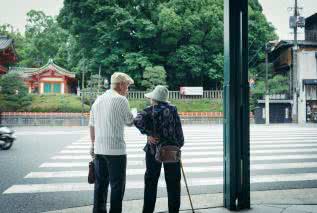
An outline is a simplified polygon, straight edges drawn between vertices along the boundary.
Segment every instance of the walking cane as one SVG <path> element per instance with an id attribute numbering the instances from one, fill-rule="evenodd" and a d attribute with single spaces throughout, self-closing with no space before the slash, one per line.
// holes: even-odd
<path id="1" fill-rule="evenodd" d="M 185 178 L 185 173 L 183 167 L 182 162 L 180 159 L 180 164 L 182 172 L 184 179 L 185 184 L 187 191 L 191 207 L 192 211 L 192 213 L 195 213 L 193 206 L 192 201 L 189 190 L 187 183 L 186 176 Z"/>

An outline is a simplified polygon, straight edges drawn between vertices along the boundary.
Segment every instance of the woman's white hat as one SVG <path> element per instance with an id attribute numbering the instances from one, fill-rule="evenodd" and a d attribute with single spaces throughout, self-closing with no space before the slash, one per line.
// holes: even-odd
<path id="1" fill-rule="evenodd" d="M 144 94 L 146 95 L 143 95 L 147 98 L 162 102 L 168 102 L 168 95 L 169 91 L 168 90 L 165 86 L 159 85 L 157 86 L 156 86 L 154 90 L 152 92 Z"/>
<path id="2" fill-rule="evenodd" d="M 124 73 L 120 72 L 116 72 L 112 74 L 111 79 L 111 84 L 115 84 L 118 83 L 123 82 L 131 84 L 134 84 L 134 82 L 132 78 L 128 75 Z"/>

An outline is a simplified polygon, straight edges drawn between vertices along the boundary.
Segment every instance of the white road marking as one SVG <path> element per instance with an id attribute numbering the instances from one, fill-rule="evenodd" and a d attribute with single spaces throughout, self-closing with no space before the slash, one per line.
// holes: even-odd
<path id="1" fill-rule="evenodd" d="M 294 160 L 317 159 L 317 147 L 317 135 L 314 128 L 307 128 L 281 127 L 277 130 L 273 128 L 253 127 L 251 128 L 250 147 L 251 161 L 272 161 L 272 163 L 259 164 L 261 162 L 251 163 L 250 168 L 251 172 L 265 170 L 269 172 L 268 175 L 261 175 L 251 176 L 251 183 L 285 182 L 313 180 L 317 182 L 317 173 L 274 174 L 269 174 L 273 170 L 277 171 L 283 169 L 299 169 L 306 169 L 306 171 L 317 168 L 317 162 L 291 162 L 289 163 L 279 162 L 279 160 Z M 15 193 L 67 192 L 68 191 L 91 191 L 93 186 L 86 183 L 86 179 L 88 171 L 88 162 L 92 159 L 89 155 L 90 140 L 85 130 L 86 136 L 66 147 L 56 156 L 51 157 L 55 161 L 43 163 L 39 168 L 46 168 L 44 171 L 32 172 L 25 176 L 26 179 L 46 179 L 51 182 L 58 178 L 67 178 L 71 181 L 72 178 L 85 178 L 85 182 L 73 183 L 30 184 L 20 185 L 14 185 L 5 191 L 6 194 Z M 219 172 L 223 172 L 223 156 L 223 152 L 222 127 L 218 126 L 203 127 L 194 129 L 185 125 L 184 127 L 185 137 L 185 145 L 182 149 L 182 153 L 185 172 L 193 174 Z M 146 137 L 133 128 L 127 128 L 126 136 L 128 159 L 127 176 L 139 175 L 143 178 L 134 178 L 138 181 L 128 180 L 126 189 L 142 189 L 144 185 L 143 177 L 145 170 L 145 154 L 142 149 L 144 147 Z M 222 175 L 211 178 L 207 178 L 191 177 L 189 174 L 188 181 L 190 186 L 206 186 L 221 185 L 223 181 Z M 162 177 L 159 182 L 159 187 L 166 187 L 165 181 Z M 211 132 L 208 128 L 213 128 L 213 132 L 218 131 L 216 134 Z M 72 170 L 68 171 L 69 168 L 77 168 L 77 171 Z M 257 154 L 267 154 L 263 156 L 257 156 Z M 190 156 L 198 156 L 194 158 L 190 158 Z M 212 162 L 212 166 L 207 164 Z"/>
<path id="2" fill-rule="evenodd" d="M 251 171 L 265 170 L 284 169 L 289 169 L 312 168 L 317 168 L 317 162 L 305 162 L 301 163 L 289 163 L 267 164 L 252 164 L 251 167 Z M 88 169 L 87 170 L 71 171 L 48 172 L 32 172 L 25 176 L 25 178 L 66 178 L 83 177 L 87 177 Z M 223 166 L 209 166 L 201 167 L 197 166 L 194 166 L 190 167 L 183 167 L 187 174 L 188 173 L 196 173 L 217 172 L 222 172 L 223 170 Z M 145 172 L 145 168 L 141 168 L 143 169 L 127 169 L 127 176 L 138 175 L 143 175 Z M 87 163 L 84 163 L 83 167 L 87 167 Z M 164 169 L 162 167 L 161 173 L 164 173 Z"/>
<path id="3" fill-rule="evenodd" d="M 251 156 L 250 160 L 262 161 L 265 160 L 285 160 L 306 159 L 317 159 L 317 154 L 307 154 L 305 155 L 280 155 L 274 156 L 270 155 L 264 156 Z M 90 160 L 92 156 L 88 155 L 57 155 L 59 156 L 54 156 L 50 159 L 57 160 Z M 183 162 L 192 163 L 201 163 L 218 162 L 222 162 L 224 157 L 220 156 L 222 157 L 206 158 L 196 158 L 190 159 L 186 158 L 182 160 Z M 145 156 L 140 154 L 140 156 L 130 157 L 128 154 L 128 162 L 131 161 L 129 158 L 145 158 L 143 157 Z"/>
<path id="4" fill-rule="evenodd" d="M 81 167 L 88 167 L 88 162 L 61 162 L 57 163 L 44 163 L 40 165 L 40 168 L 64 168 Z"/>
<path id="5" fill-rule="evenodd" d="M 252 150 L 250 154 L 258 154 L 273 153 L 277 154 L 288 153 L 309 152 L 317 152 L 317 148 L 313 148 L 307 149 L 309 148 L 304 148 L 302 149 L 286 149 L 258 150 Z M 198 150 L 192 155 L 219 155 L 223 153 L 223 150 L 215 151 L 199 151 L 202 150 L 207 150 L 211 147 L 207 146 L 204 146 L 206 147 L 199 147 L 185 148 L 187 147 L 182 148 L 182 154 L 188 154 L 194 150 Z M 82 150 L 80 149 L 76 150 L 68 149 L 67 150 L 63 150 L 59 153 L 64 154 L 87 154 L 89 150 Z M 127 154 L 131 157 L 132 152 L 133 154 L 142 153 L 142 155 L 146 155 L 145 154 L 142 149 L 127 149 Z"/>
<path id="6" fill-rule="evenodd" d="M 317 145 L 317 135 L 316 138 L 310 139 L 302 139 L 304 138 L 293 140 L 289 139 L 289 140 L 278 139 L 272 140 L 271 139 L 267 140 L 251 140 L 250 142 L 251 146 L 253 144 L 289 144 L 308 143 L 316 143 Z M 190 140 L 185 140 L 185 146 L 188 144 L 194 144 L 203 143 L 215 145 L 222 145 L 224 140 L 220 139 L 215 140 L 211 139 L 203 139 L 199 138 L 199 142 L 194 142 L 197 141 L 198 141 L 197 137 L 196 139 Z M 132 145 L 130 146 L 137 145 L 144 145 L 146 144 L 146 140 L 141 140 L 136 142 L 126 141 L 126 145 Z M 71 144 L 74 145 L 80 145 L 87 146 L 91 144 L 90 142 L 75 142 Z"/>
<path id="7" fill-rule="evenodd" d="M 67 183 L 45 184 L 40 184 L 14 185 L 7 189 L 3 194 L 30 193 L 58 192 L 84 191 L 92 191 L 94 186 L 87 183 L 79 182 L 77 183 Z M 259 183 L 282 182 L 305 181 L 317 181 L 317 173 L 303 173 L 301 174 L 287 174 L 267 175 L 251 176 L 250 181 L 252 183 Z M 208 186 L 223 185 L 223 178 L 216 177 L 214 178 L 191 178 L 187 180 L 189 186 Z M 127 180 L 126 189 L 141 189 L 145 186 L 143 181 L 131 181 Z M 165 180 L 160 179 L 157 187 L 166 187 Z"/>
<path id="8" fill-rule="evenodd" d="M 287 144 L 272 144 L 254 145 L 250 145 L 251 148 L 279 148 L 286 147 L 284 148 L 297 147 L 316 147 L 317 149 L 317 142 L 315 143 L 307 143 Z M 223 145 L 221 144 L 213 145 L 212 143 L 206 142 L 199 142 L 195 143 L 186 143 L 184 147 L 184 148 L 187 147 L 187 148 L 200 146 L 210 146 L 209 150 L 210 149 L 223 149 Z M 71 145 L 66 147 L 68 149 L 89 149 L 90 147 L 90 145 Z M 144 146 L 144 144 L 127 144 L 126 147 L 129 148 L 143 148 Z"/>

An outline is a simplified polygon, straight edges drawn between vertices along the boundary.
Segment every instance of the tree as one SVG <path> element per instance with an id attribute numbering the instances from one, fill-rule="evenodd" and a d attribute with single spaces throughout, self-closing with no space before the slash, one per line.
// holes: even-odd
<path id="1" fill-rule="evenodd" d="M 9 73 L 2 76 L 1 75 L 0 84 L 1 89 L 0 94 L 0 111 L 26 111 L 29 106 L 30 106 L 31 102 L 31 97 L 28 93 L 27 87 L 25 85 L 23 81 L 18 74 L 13 73 Z"/>
<path id="2" fill-rule="evenodd" d="M 249 22 L 248 26 L 249 30 L 249 61 L 250 75 L 261 79 L 265 77 L 265 72 L 262 71 L 263 64 L 265 60 L 265 46 L 268 41 L 276 40 L 278 38 L 275 32 L 275 29 L 272 24 L 267 21 L 263 13 L 263 9 L 257 0 L 250 0 L 249 3 Z"/>
<path id="3" fill-rule="evenodd" d="M 155 89 L 153 88 L 157 85 L 166 85 L 166 72 L 163 66 L 155 66 L 153 67 L 146 67 L 144 72 L 143 77 L 142 85 L 145 89 L 150 90 Z"/>
<path id="4" fill-rule="evenodd" d="M 162 66 L 166 71 L 166 81 L 170 89 L 178 89 L 180 85 L 202 86 L 206 89 L 214 88 L 223 82 L 223 0 L 139 0 L 131 1 L 113 0 L 109 1 L 91 0 L 79 0 L 75 1 L 65 0 L 57 20 L 63 28 L 71 34 L 76 47 L 82 48 L 81 57 L 87 58 L 90 62 L 90 72 L 97 73 L 100 64 L 102 68 L 102 75 L 108 78 L 114 71 L 122 71 L 128 73 L 134 78 L 137 88 L 142 89 L 146 67 Z M 256 75 L 258 65 L 264 58 L 264 44 L 268 41 L 276 38 L 272 25 L 268 23 L 262 12 L 262 7 L 257 0 L 249 0 L 249 36 L 250 40 L 249 57 L 253 58 L 250 64 Z"/>
<path id="5" fill-rule="evenodd" d="M 25 42 L 20 52 L 20 57 L 19 63 L 21 66 L 32 67 L 38 67 L 42 66 L 48 62 L 49 58 L 53 58 L 55 62 L 64 67 L 68 68 L 67 63 L 68 35 L 66 31 L 61 28 L 53 17 L 45 15 L 45 12 L 32 10 L 27 13 L 27 22 L 25 32 Z"/>
<path id="6" fill-rule="evenodd" d="M 270 95 L 279 94 L 288 94 L 289 90 L 288 80 L 289 80 L 287 76 L 281 75 L 275 75 L 274 77 L 269 79 L 268 82 L 269 93 Z M 251 98 L 250 102 L 251 108 L 252 110 L 256 106 L 258 98 L 259 99 L 263 99 L 265 94 L 266 89 L 265 88 L 265 81 L 263 80 L 257 80 L 255 84 L 255 88 L 251 89 Z"/>

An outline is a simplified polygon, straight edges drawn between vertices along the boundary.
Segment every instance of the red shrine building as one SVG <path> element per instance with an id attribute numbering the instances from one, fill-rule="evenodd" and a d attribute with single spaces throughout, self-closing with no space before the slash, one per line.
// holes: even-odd
<path id="1" fill-rule="evenodd" d="M 55 64 L 50 58 L 47 64 L 39 68 L 10 67 L 9 73 L 13 72 L 17 73 L 22 77 L 28 88 L 29 93 L 46 94 L 59 94 L 76 93 L 77 89 L 77 85 L 78 83 L 75 77 L 75 73 L 69 71 Z"/>
<path id="2" fill-rule="evenodd" d="M 0 35 L 0 75 L 4 74 L 8 71 L 8 67 L 13 64 L 16 63 L 17 59 L 17 56 L 14 47 L 14 41 L 8 37 L 6 36 Z"/>

